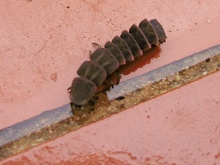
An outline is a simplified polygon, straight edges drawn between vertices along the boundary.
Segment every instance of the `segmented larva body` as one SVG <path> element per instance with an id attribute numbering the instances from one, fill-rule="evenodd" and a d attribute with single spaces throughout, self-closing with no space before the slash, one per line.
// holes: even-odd
<path id="1" fill-rule="evenodd" d="M 120 36 L 116 36 L 110 41 L 106 42 L 104 48 L 99 48 L 94 51 L 90 56 L 91 61 L 86 61 L 81 65 L 77 71 L 78 77 L 74 78 L 70 90 L 70 99 L 73 104 L 78 105 L 83 105 L 87 103 L 93 96 L 96 92 L 97 88 L 103 83 L 108 75 L 116 71 L 120 65 L 126 64 L 126 61 L 133 61 L 135 57 L 143 55 L 143 51 L 151 49 L 152 46 L 161 44 L 161 43 L 165 42 L 166 38 L 167 38 L 163 28 L 159 22 L 155 19 L 149 20 L 145 19 L 140 22 L 139 26 L 134 24 L 130 27 L 129 31 L 125 30 L 122 32 Z"/>

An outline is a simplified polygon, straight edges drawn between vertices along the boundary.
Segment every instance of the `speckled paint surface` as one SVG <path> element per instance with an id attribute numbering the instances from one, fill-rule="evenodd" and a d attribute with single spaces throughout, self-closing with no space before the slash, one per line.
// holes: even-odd
<path id="1" fill-rule="evenodd" d="M 219 72 L 198 81 L 174 91 L 142 104 L 94 124 L 90 125 L 52 141 L 13 157 L 5 160 L 5 164 L 21 164 L 25 163 L 30 164 L 52 164 L 56 163 L 61 164 L 123 164 L 167 164 L 171 165 L 178 164 L 216 164 L 220 163 L 219 156 L 219 137 L 220 133 L 219 126 L 219 118 L 220 114 L 219 109 L 220 102 L 219 91 L 220 89 L 218 85 L 220 78 Z"/>
<path id="2" fill-rule="evenodd" d="M 69 102 L 69 97 L 66 91 L 82 62 L 89 59 L 89 51 L 93 50 L 91 43 L 96 42 L 102 45 L 108 40 L 112 39 L 115 35 L 120 34 L 123 29 L 127 29 L 134 23 L 138 24 L 143 18 L 157 18 L 164 27 L 168 37 L 167 42 L 161 46 L 162 53 L 159 58 L 152 60 L 151 64 L 139 69 L 133 74 L 123 77 L 122 81 L 179 59 L 209 47 L 220 43 L 220 32 L 219 28 L 220 20 L 220 2 L 216 0 L 209 1 L 205 0 L 187 1 L 143 1 L 135 0 L 130 3 L 123 1 L 118 2 L 110 1 L 61 1 L 13 1 L 1 0 L 0 5 L 0 35 L 1 39 L 0 56 L 1 81 L 0 86 L 0 129 L 24 120 L 48 110 L 65 104 Z M 3 161 L 4 164 L 46 164 L 62 163 L 67 164 L 99 164 L 103 163 L 116 164 L 220 164 L 219 123 L 219 112 L 220 102 L 219 85 L 220 77 L 218 72 L 193 83 L 144 103 L 109 118 L 83 128 L 23 153 Z"/>

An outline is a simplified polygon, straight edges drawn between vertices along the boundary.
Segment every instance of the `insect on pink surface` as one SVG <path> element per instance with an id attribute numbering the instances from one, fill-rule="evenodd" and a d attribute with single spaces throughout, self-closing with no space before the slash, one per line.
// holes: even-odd
<path id="1" fill-rule="evenodd" d="M 85 105 L 93 97 L 96 92 L 98 87 L 106 80 L 107 75 L 111 74 L 116 71 L 120 65 L 124 65 L 128 61 L 133 61 L 135 58 L 143 55 L 143 51 L 148 50 L 155 46 L 162 44 L 166 39 L 167 37 L 163 28 L 161 24 L 155 19 L 149 20 L 145 19 L 140 22 L 139 26 L 134 24 L 130 27 L 129 31 L 125 30 L 122 32 L 120 36 L 116 36 L 110 41 L 106 42 L 105 47 L 96 49 L 90 56 L 91 61 L 85 61 L 79 68 L 77 72 L 79 76 L 74 79 L 70 88 L 70 98 L 71 102 L 75 105 Z"/>

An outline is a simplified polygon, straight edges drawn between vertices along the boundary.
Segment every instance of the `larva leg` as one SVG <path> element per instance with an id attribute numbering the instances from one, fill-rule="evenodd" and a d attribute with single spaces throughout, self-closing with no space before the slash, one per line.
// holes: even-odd
<path id="1" fill-rule="evenodd" d="M 67 93 L 70 93 L 71 91 L 71 87 L 67 88 Z"/>
<path id="2" fill-rule="evenodd" d="M 111 89 L 109 88 L 113 88 L 115 84 L 114 83 L 110 78 L 106 78 L 105 83 L 106 85 L 107 83 L 107 85 L 106 89 L 109 90 Z"/>
<path id="3" fill-rule="evenodd" d="M 120 83 L 121 75 L 119 71 L 117 69 L 114 73 L 108 76 L 107 77 L 105 81 L 105 83 L 109 88 L 113 88 L 115 86 L 113 85 L 118 85 Z"/>
<path id="4" fill-rule="evenodd" d="M 117 76 L 117 80 L 116 85 L 118 85 L 120 83 L 121 75 L 119 71 L 117 69 L 116 72 L 115 72 Z"/>
<path id="5" fill-rule="evenodd" d="M 101 45 L 97 43 L 92 43 L 92 47 L 96 50 L 96 49 L 101 48 Z M 89 52 L 89 55 L 93 54 L 92 53 L 91 49 Z"/>
<path id="6" fill-rule="evenodd" d="M 102 47 L 101 46 L 101 45 L 97 43 L 92 43 L 93 48 L 97 49 Z"/>

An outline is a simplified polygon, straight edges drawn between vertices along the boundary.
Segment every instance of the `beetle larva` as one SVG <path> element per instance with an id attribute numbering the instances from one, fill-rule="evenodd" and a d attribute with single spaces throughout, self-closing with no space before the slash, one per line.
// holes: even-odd
<path id="1" fill-rule="evenodd" d="M 149 20 L 145 19 L 140 22 L 139 26 L 134 24 L 130 27 L 129 31 L 124 30 L 120 36 L 116 36 L 110 41 L 106 42 L 104 48 L 99 48 L 94 51 L 90 56 L 91 61 L 85 61 L 80 67 L 77 71 L 79 77 L 75 77 L 70 88 L 70 99 L 73 104 L 78 105 L 85 105 L 93 97 L 96 92 L 98 87 L 102 85 L 108 75 L 113 73 L 118 69 L 120 65 L 124 65 L 128 61 L 133 61 L 135 57 L 141 56 L 143 55 L 143 51 L 148 50 L 153 46 L 162 44 L 166 39 L 167 37 L 163 28 L 161 24 L 155 19 Z"/>

